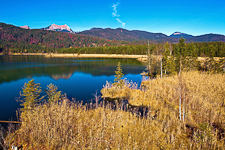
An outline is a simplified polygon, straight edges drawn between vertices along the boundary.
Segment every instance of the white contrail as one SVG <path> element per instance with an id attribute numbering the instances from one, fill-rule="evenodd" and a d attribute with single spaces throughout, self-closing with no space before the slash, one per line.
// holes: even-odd
<path id="1" fill-rule="evenodd" d="M 119 18 L 116 18 L 117 21 L 122 24 L 123 28 L 125 25 L 124 21 L 123 23 Z"/>
<path id="2" fill-rule="evenodd" d="M 117 3 L 112 5 L 113 9 L 113 14 L 112 12 L 113 17 L 117 17 L 116 20 L 120 23 L 121 23 L 124 28 L 125 24 L 125 23 L 120 20 L 119 17 L 120 15 L 117 14 L 117 7 L 120 3 L 118 1 Z"/>

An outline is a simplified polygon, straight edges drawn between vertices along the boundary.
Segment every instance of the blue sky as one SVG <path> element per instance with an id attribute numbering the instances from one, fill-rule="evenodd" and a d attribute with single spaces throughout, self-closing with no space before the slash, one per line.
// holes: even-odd
<path id="1" fill-rule="evenodd" d="M 15 0 L 1 0 L 1 5 L 0 22 L 11 24 L 18 26 L 29 25 L 32 29 L 46 27 L 54 23 L 59 25 L 66 24 L 71 27 L 75 31 L 80 31 L 87 30 L 93 27 L 112 28 L 124 28 L 130 30 L 142 30 L 156 33 L 160 32 L 169 35 L 176 31 L 178 31 L 194 35 L 200 35 L 210 33 L 221 34 L 225 35 L 225 0 L 218 0 L 214 1 L 210 0 L 173 0 L 169 1 L 163 0 L 113 0 L 109 1 L 105 0 L 97 0 L 93 1 L 87 0 L 45 0 L 25 0 L 21 1 Z"/>

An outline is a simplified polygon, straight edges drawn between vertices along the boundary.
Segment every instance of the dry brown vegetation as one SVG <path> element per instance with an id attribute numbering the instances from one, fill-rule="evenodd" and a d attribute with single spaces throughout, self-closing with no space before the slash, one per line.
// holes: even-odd
<path id="1" fill-rule="evenodd" d="M 224 74 L 211 74 L 195 72 L 186 72 L 181 75 L 170 76 L 170 77 L 159 78 L 151 80 L 143 81 L 141 85 L 141 89 L 138 89 L 135 84 L 125 84 L 123 88 L 112 87 L 108 82 L 102 90 L 103 97 L 107 97 L 121 99 L 127 99 L 130 105 L 135 106 L 147 106 L 149 110 L 149 115 L 160 122 L 157 123 L 165 121 L 167 125 L 168 121 L 171 128 L 173 124 L 178 125 L 179 119 L 184 128 L 180 127 L 180 130 L 184 131 L 187 136 L 186 139 L 190 139 L 188 143 L 194 142 L 194 145 L 198 144 L 198 146 L 194 148 L 214 148 L 220 145 L 224 146 L 225 116 L 225 78 Z M 210 142 L 208 141 L 214 138 L 214 140 Z M 179 105 L 180 100 L 181 101 L 180 108 Z M 199 147 L 199 143 L 201 146 Z"/>
<path id="2" fill-rule="evenodd" d="M 120 110 L 120 106 L 118 104 L 116 110 L 111 109 L 110 105 L 103 107 L 99 107 L 96 109 L 88 109 L 80 104 L 70 103 L 64 101 L 59 104 L 45 105 L 39 106 L 34 109 L 23 114 L 21 118 L 22 124 L 19 130 L 9 136 L 8 135 L 9 145 L 21 146 L 25 149 L 162 149 L 195 148 L 199 147 L 201 143 L 197 144 L 189 141 L 181 123 L 178 119 L 172 120 L 161 120 L 152 118 L 150 115 L 143 117 L 133 115 L 133 113 Z M 217 139 L 212 132 L 212 140 Z M 213 143 L 212 148 L 219 143 Z"/>
<path id="3" fill-rule="evenodd" d="M 32 110 L 22 114 L 21 121 L 23 122 L 19 130 L 13 135 L 8 136 L 8 139 L 12 138 L 9 145 L 20 146 L 21 144 L 24 149 L 99 149 L 126 149 L 149 149 L 153 148 L 157 149 L 189 147 L 184 131 L 180 130 L 180 123 L 169 126 L 170 122 L 163 122 L 159 125 L 158 121 L 146 116 L 146 118 L 136 117 L 131 113 L 120 110 L 118 104 L 116 110 L 112 110 L 110 105 L 99 107 L 96 109 L 88 109 L 80 104 L 70 103 L 64 101 L 59 104 L 45 105 L 39 106 Z M 179 140 L 181 140 L 183 144 L 181 146 Z"/>
<path id="4" fill-rule="evenodd" d="M 47 103 L 36 107 L 32 110 L 22 112 L 20 120 L 22 123 L 18 130 L 13 133 L 9 134 L 5 140 L 8 145 L 21 146 L 25 149 L 224 149 L 225 145 L 224 141 L 225 119 L 225 79 L 223 74 L 210 74 L 194 72 L 183 73 L 181 77 L 177 75 L 151 80 L 143 81 L 141 89 L 138 89 L 137 84 L 126 81 L 122 88 L 117 86 L 115 87 L 109 83 L 102 89 L 103 97 L 108 97 L 128 100 L 130 103 L 122 107 L 118 102 L 105 104 L 105 101 L 98 105 L 82 105 L 81 103 L 71 102 L 65 99 L 59 102 Z M 146 106 L 143 115 L 135 110 L 134 106 L 142 106 Z M 180 97 L 182 101 L 182 118 L 179 117 L 179 101 Z"/>
<path id="5" fill-rule="evenodd" d="M 13 53 L 13 55 L 26 55 L 24 56 L 29 55 L 42 55 L 46 57 L 60 57 L 69 58 L 67 57 L 75 58 L 79 58 L 77 57 L 82 58 L 131 58 L 138 59 L 140 61 L 144 61 L 147 57 L 147 55 L 136 55 L 120 54 L 84 54 L 70 53 L 72 54 L 68 53 L 67 54 L 57 53 Z M 1 56 L 3 54 L 1 53 L 0 53 Z"/>

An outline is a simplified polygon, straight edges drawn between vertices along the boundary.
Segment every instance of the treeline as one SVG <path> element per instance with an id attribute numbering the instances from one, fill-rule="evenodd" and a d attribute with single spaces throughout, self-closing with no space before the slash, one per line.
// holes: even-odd
<path id="1" fill-rule="evenodd" d="M 147 55 L 148 56 L 146 68 L 148 76 L 153 76 L 153 77 L 157 75 L 157 74 L 161 75 L 161 77 L 165 75 L 169 75 L 179 73 L 179 74 L 183 71 L 189 71 L 193 70 L 208 71 L 213 73 L 224 72 L 225 70 L 225 43 L 221 42 L 198 43 L 188 43 L 190 44 L 185 43 L 185 39 L 181 38 L 177 44 L 171 44 L 167 43 L 163 45 L 157 44 L 159 45 L 148 46 Z"/>
<path id="2" fill-rule="evenodd" d="M 56 50 L 60 53 L 70 53 L 87 54 L 126 54 L 133 55 L 131 54 L 141 55 L 145 55 L 146 53 L 147 45 L 121 45 L 119 46 L 114 46 L 96 47 L 85 47 L 79 48 L 63 48 Z"/>
<path id="3" fill-rule="evenodd" d="M 225 57 L 225 42 L 217 42 L 189 43 L 185 43 L 185 38 L 180 38 L 179 43 L 173 44 L 169 43 L 161 44 L 155 44 L 151 43 L 139 45 L 125 45 L 105 47 L 100 47 L 78 48 L 63 48 L 56 50 L 60 53 L 67 53 L 90 54 L 124 54 L 133 55 L 131 54 L 140 55 L 146 55 L 148 56 L 146 68 L 148 75 L 154 76 L 158 74 L 173 74 L 181 72 L 183 70 L 187 71 L 192 70 L 200 70 L 218 72 L 222 72 L 223 70 L 225 61 L 223 57 Z"/>
<path id="4" fill-rule="evenodd" d="M 90 47 L 70 48 L 61 48 L 56 50 L 60 53 L 69 53 L 88 54 L 125 54 L 146 55 L 147 51 L 147 50 L 150 46 L 152 53 L 159 54 L 165 52 L 165 50 L 167 46 L 166 44 L 144 44 L 140 45 L 124 45 L 116 46 L 94 47 Z M 194 53 L 196 56 L 201 57 L 211 56 L 216 57 L 225 57 L 225 43 L 223 42 L 205 42 L 201 43 L 185 43 L 183 48 L 186 53 Z M 169 44 L 169 48 L 171 53 L 171 55 L 176 55 L 176 53 L 180 50 L 179 43 L 175 44 Z"/>

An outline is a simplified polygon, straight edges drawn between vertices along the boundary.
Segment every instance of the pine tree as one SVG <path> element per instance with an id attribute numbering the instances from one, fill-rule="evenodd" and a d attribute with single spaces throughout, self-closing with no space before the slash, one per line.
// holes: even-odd
<path id="1" fill-rule="evenodd" d="M 148 75 L 152 74 L 151 73 L 151 50 L 149 44 L 149 40 L 148 42 L 147 55 L 147 63 L 146 70 L 148 71 Z"/>
<path id="2" fill-rule="evenodd" d="M 44 98 L 40 96 L 40 94 L 42 91 L 42 90 L 39 83 L 36 84 L 33 79 L 29 81 L 27 82 L 29 83 L 25 83 L 22 89 L 23 89 L 22 93 L 19 94 L 23 97 L 21 106 L 23 106 L 22 111 L 29 110 L 33 109 L 37 104 L 39 102 Z"/>
<path id="3" fill-rule="evenodd" d="M 122 72 L 121 64 L 122 63 L 118 62 L 117 67 L 115 73 L 116 73 L 113 85 L 117 86 L 121 88 L 122 88 L 122 87 L 124 84 L 123 76 L 124 74 Z"/>
<path id="4" fill-rule="evenodd" d="M 168 41 L 164 46 L 165 50 L 163 54 L 164 66 L 165 74 L 175 74 L 176 71 L 175 68 L 176 70 L 175 65 L 175 61 L 174 57 L 171 53 L 170 44 L 169 46 Z"/>
<path id="5" fill-rule="evenodd" d="M 47 89 L 45 90 L 48 96 L 48 101 L 49 103 L 54 102 L 56 102 L 60 100 L 62 95 L 61 96 L 61 91 L 57 91 L 58 89 L 56 85 L 55 87 L 55 85 L 51 83 L 52 84 L 47 85 Z"/>
<path id="6" fill-rule="evenodd" d="M 185 65 L 187 71 L 193 70 L 197 70 L 196 69 L 198 66 L 199 65 L 197 59 L 198 57 L 197 56 L 196 47 L 192 41 L 191 43 L 187 45 L 187 50 L 186 50 L 188 54 L 188 55 L 185 62 L 186 64 L 185 63 L 186 67 Z"/>

